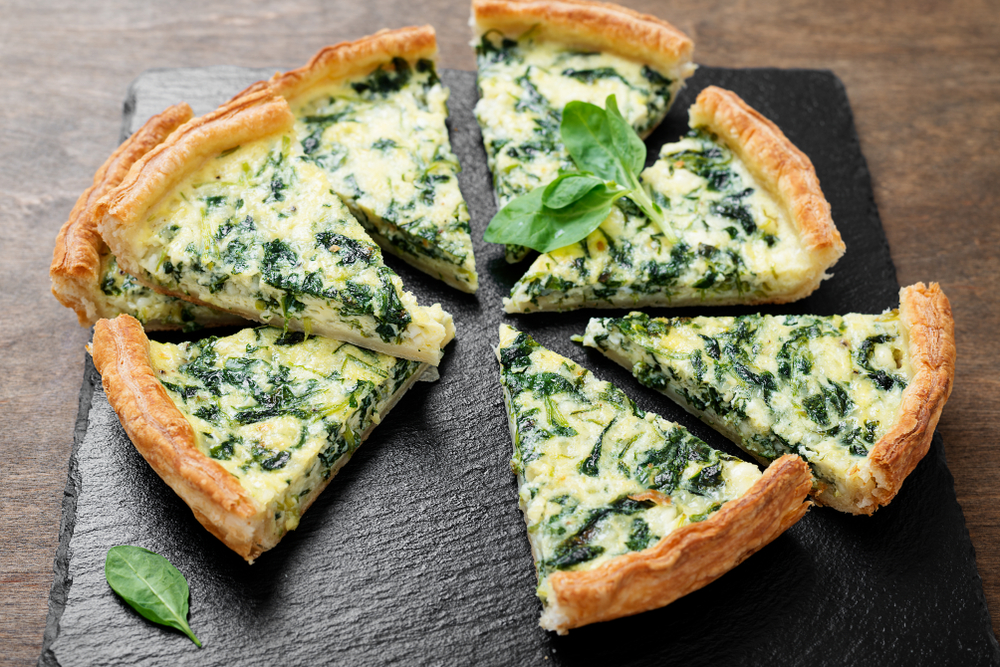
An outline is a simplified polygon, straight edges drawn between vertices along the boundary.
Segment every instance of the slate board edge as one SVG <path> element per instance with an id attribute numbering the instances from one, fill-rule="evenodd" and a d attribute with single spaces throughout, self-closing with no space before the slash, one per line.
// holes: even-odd
<path id="1" fill-rule="evenodd" d="M 58 545 L 53 565 L 54 577 L 49 600 L 49 608 L 43 638 L 42 650 L 37 664 L 46 667 L 58 665 L 50 649 L 59 632 L 59 623 L 65 609 L 69 588 L 73 585 L 68 573 L 70 556 L 69 549 L 75 525 L 77 499 L 80 491 L 81 480 L 78 468 L 78 457 L 79 449 L 89 427 L 92 404 L 96 385 L 101 380 L 89 354 L 85 354 L 85 365 L 79 399 L 79 408 L 74 429 L 74 440 L 68 468 L 68 477 L 64 493 Z"/>
<path id="2" fill-rule="evenodd" d="M 69 550 L 76 519 L 76 508 L 81 482 L 78 466 L 78 452 L 89 427 L 92 402 L 96 386 L 100 379 L 89 355 L 85 355 L 85 372 L 80 394 L 80 406 L 75 426 L 74 442 L 69 464 L 68 480 L 64 494 L 59 544 L 54 564 L 54 580 L 50 595 L 49 608 L 39 665 L 58 665 L 50 647 L 59 634 L 59 623 L 64 611 L 69 590 L 73 582 L 68 576 L 70 554 Z M 129 85 L 123 107 L 122 141 L 127 138 L 136 103 L 136 85 L 150 72 L 213 70 L 230 72 L 247 71 L 252 68 L 229 66 L 216 66 L 204 68 L 156 68 L 143 73 Z M 862 161 L 853 179 L 869 192 L 868 205 L 874 221 L 878 224 L 883 246 L 889 248 L 875 200 L 868 163 L 860 149 L 860 141 L 852 113 L 850 117 L 850 130 Z M 988 636 L 996 661 L 990 664 L 1000 664 L 1000 647 L 992 630 L 992 622 L 982 586 L 982 579 L 976 566 L 973 571 L 977 601 L 981 606 L 988 630 Z M 789 68 L 781 71 L 800 71 L 827 75 L 849 102 L 844 84 L 832 70 L 817 70 L 802 68 Z M 962 521 L 961 532 L 968 542 L 974 564 L 975 551 L 959 504 L 959 515 Z M 941 457 L 953 495 L 954 479 L 947 467 L 942 444 Z M 742 68 L 741 71 L 778 71 L 782 68 Z M 275 70 L 254 68 L 264 78 Z M 887 277 L 897 284 L 895 265 L 891 263 L 892 275 Z M 936 438 L 940 443 L 940 434 Z"/>

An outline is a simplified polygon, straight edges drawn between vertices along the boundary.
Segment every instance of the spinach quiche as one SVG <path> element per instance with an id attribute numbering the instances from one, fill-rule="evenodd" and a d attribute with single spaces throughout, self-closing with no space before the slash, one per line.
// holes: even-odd
<path id="1" fill-rule="evenodd" d="M 137 319 L 125 315 L 97 322 L 91 350 L 110 403 L 136 448 L 166 483 L 189 505 L 200 523 L 250 563 L 298 525 L 301 516 L 387 413 L 429 366 L 423 363 L 395 358 L 342 342 L 269 327 L 245 329 L 231 336 L 173 345 L 149 341 Z"/>
<path id="2" fill-rule="evenodd" d="M 296 117 L 295 133 L 303 148 L 303 158 L 324 169 L 334 190 L 382 248 L 415 267 L 463 291 L 474 293 L 478 285 L 467 207 L 458 185 L 459 162 L 451 149 L 446 123 L 449 92 L 436 73 L 437 44 L 434 30 L 429 26 L 384 30 L 372 36 L 322 49 L 304 67 L 279 75 L 248 90 L 268 85 L 287 99 Z"/>
<path id="3" fill-rule="evenodd" d="M 539 256 L 503 302 L 507 313 L 595 308 L 782 303 L 798 300 L 813 292 L 845 250 L 810 160 L 787 139 L 780 129 L 731 92 L 711 85 L 700 93 L 689 111 L 690 135 L 662 147 L 659 158 L 640 178 L 678 237 L 670 242 L 628 197 L 620 199 L 600 227 L 579 242 Z"/>
<path id="4" fill-rule="evenodd" d="M 524 514 L 539 583 L 537 593 L 543 604 L 541 626 L 564 635 L 568 629 L 661 607 L 713 581 L 775 538 L 807 512 L 810 477 L 807 466 L 795 456 L 780 457 L 762 475 L 756 466 L 709 447 L 682 427 L 640 409 L 619 388 L 599 380 L 579 365 L 542 347 L 527 335 L 502 325 L 496 354 L 514 449 L 511 465 L 518 478 L 520 506 Z"/>
<path id="5" fill-rule="evenodd" d="M 121 267 L 143 284 L 170 295 L 223 309 L 243 317 L 335 338 L 395 356 L 437 364 L 454 331 L 451 317 L 438 306 L 421 308 L 396 275 L 383 261 L 381 252 L 330 187 L 323 170 L 305 157 L 294 135 L 294 119 L 285 100 L 265 89 L 242 97 L 208 115 L 188 122 L 136 163 L 119 187 L 99 202 L 99 228 Z"/>
<path id="6" fill-rule="evenodd" d="M 179 104 L 150 119 L 115 151 L 95 174 L 93 185 L 80 196 L 57 237 L 50 272 L 53 293 L 59 302 L 75 311 L 82 326 L 91 327 L 99 318 L 110 318 L 123 313 L 132 315 L 141 321 L 147 329 L 190 329 L 202 326 L 236 324 L 244 320 L 227 313 L 159 293 L 141 284 L 122 270 L 98 232 L 96 215 L 97 203 L 102 197 L 118 186 L 134 163 L 153 148 L 163 142 L 169 134 L 191 118 L 192 113 L 187 104 Z"/>
<path id="7" fill-rule="evenodd" d="M 651 318 L 637 311 L 623 318 L 592 318 L 582 341 L 630 370 L 641 383 L 662 392 L 713 427 L 764 464 L 790 452 L 806 459 L 814 476 L 817 502 L 854 514 L 869 514 L 890 502 L 929 447 L 933 432 L 952 387 L 955 361 L 954 328 L 949 302 L 937 284 L 918 284 L 901 289 L 899 309 L 876 315 L 813 316 L 805 315 L 674 318 Z"/>
<path id="8" fill-rule="evenodd" d="M 644 137 L 660 123 L 685 81 L 696 70 L 691 61 L 693 42 L 669 23 L 616 5 L 578 0 L 474 0 L 472 6 L 480 97 L 474 111 L 481 129 L 499 209 L 511 200 L 553 180 L 560 171 L 575 168 L 560 138 L 561 113 L 567 102 L 579 100 L 603 106 L 608 95 L 615 95 L 622 116 Z M 520 261 L 528 252 L 518 246 L 508 246 L 507 261 Z"/>

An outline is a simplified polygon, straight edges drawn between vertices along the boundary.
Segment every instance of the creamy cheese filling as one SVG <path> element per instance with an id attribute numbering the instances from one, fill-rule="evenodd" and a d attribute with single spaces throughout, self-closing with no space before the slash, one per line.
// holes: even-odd
<path id="1" fill-rule="evenodd" d="M 561 141 L 559 128 L 563 109 L 570 101 L 584 101 L 603 107 L 608 96 L 614 94 L 621 114 L 641 135 L 656 126 L 666 113 L 681 83 L 671 81 L 646 65 L 609 53 L 581 52 L 560 44 L 532 39 L 530 31 L 516 40 L 491 32 L 484 35 L 476 48 L 480 98 L 474 110 L 480 126 L 499 207 L 503 207 L 511 200 L 553 180 L 560 169 L 569 170 L 576 168 Z"/>
<path id="2" fill-rule="evenodd" d="M 154 323 L 179 327 L 190 331 L 202 325 L 222 320 L 228 316 L 213 309 L 161 294 L 141 284 L 133 277 L 118 267 L 117 260 L 109 251 L 100 257 L 100 273 L 99 288 L 105 305 L 98 310 L 105 317 L 113 317 L 119 314 L 130 314 L 143 324 Z"/>
<path id="3" fill-rule="evenodd" d="M 715 450 L 679 426 L 640 409 L 619 389 L 594 377 L 579 365 L 542 347 L 526 335 L 504 327 L 498 352 L 501 378 L 514 446 L 512 467 L 519 479 L 519 502 L 524 514 L 539 579 L 539 594 L 543 601 L 550 591 L 548 578 L 553 572 L 592 569 L 614 557 L 650 547 L 678 527 L 707 518 L 724 503 L 743 494 L 761 475 L 755 466 Z"/>
<path id="4" fill-rule="evenodd" d="M 195 298 L 202 302 L 265 322 L 289 322 L 293 327 L 331 334 L 346 330 L 388 346 L 413 347 L 439 354 L 442 327 L 429 310 L 420 308 L 412 295 L 404 291 L 397 275 L 383 263 L 381 252 L 334 193 L 322 171 L 299 153 L 299 143 L 288 136 L 262 139 L 221 154 L 184 179 L 131 231 L 131 244 L 141 255 L 138 262 L 147 281 Z"/>
<path id="5" fill-rule="evenodd" d="M 879 315 L 811 316 L 752 316 L 684 319 L 652 319 L 639 312 L 623 318 L 594 318 L 589 324 L 582 342 L 598 349 L 630 368 L 640 383 L 663 392 L 709 422 L 758 459 L 767 462 L 789 452 L 803 456 L 821 482 L 841 486 L 896 421 L 903 392 L 913 376 L 906 337 L 896 310 Z"/>
<path id="6" fill-rule="evenodd" d="M 504 302 L 507 312 L 562 310 L 587 306 L 615 306 L 674 305 L 751 300 L 792 291 L 811 275 L 811 262 L 788 215 L 728 148 L 704 132 L 696 131 L 678 142 L 664 145 L 657 162 L 642 173 L 642 180 L 679 238 L 674 244 L 629 199 L 622 199 L 602 225 L 582 241 L 538 257 Z"/>
<path id="7" fill-rule="evenodd" d="M 389 398 L 422 367 L 421 363 L 398 359 L 334 340 L 266 328 L 246 329 L 226 338 L 209 338 L 179 345 L 150 342 L 150 363 L 172 400 L 192 424 L 198 449 L 233 475 L 260 507 L 274 509 L 277 524 L 287 530 L 296 528 L 305 500 L 311 500 L 319 489 L 353 454 L 367 430 L 379 421 Z"/>
<path id="8" fill-rule="evenodd" d="M 426 271 L 443 272 L 470 292 L 476 288 L 477 282 L 469 225 L 469 214 L 458 185 L 459 162 L 451 150 L 446 126 L 448 90 L 442 85 L 430 60 L 420 60 L 413 65 L 398 57 L 366 77 L 314 89 L 290 101 L 297 119 L 296 130 L 306 158 L 326 171 L 333 188 L 362 223 L 386 242 L 386 248 Z"/>

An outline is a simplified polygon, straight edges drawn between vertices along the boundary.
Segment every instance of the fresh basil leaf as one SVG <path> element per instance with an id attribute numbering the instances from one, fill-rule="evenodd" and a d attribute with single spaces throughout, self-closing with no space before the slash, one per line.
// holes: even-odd
<path id="1" fill-rule="evenodd" d="M 625 192 L 608 189 L 603 183 L 588 192 L 571 206 L 561 209 L 553 209 L 543 206 L 542 199 L 545 188 L 541 186 L 507 204 L 491 221 L 484 236 L 486 241 L 497 243 L 514 243 L 529 247 L 541 252 L 548 252 L 574 243 L 584 238 L 601 224 L 611 212 L 612 204 Z"/>
<path id="2" fill-rule="evenodd" d="M 576 202 L 596 187 L 603 185 L 603 181 L 591 175 L 576 173 L 566 173 L 560 175 L 545 188 L 542 200 L 543 205 L 552 209 L 562 209 Z"/>
<path id="3" fill-rule="evenodd" d="M 189 589 L 185 578 L 166 558 L 140 547 L 128 545 L 112 547 L 107 553 L 105 567 L 105 576 L 111 588 L 142 616 L 154 622 L 178 629 L 190 638 L 199 647 L 203 646 L 186 623 L 189 607 Z"/>
<path id="4" fill-rule="evenodd" d="M 564 108 L 560 129 L 562 142 L 579 170 L 593 173 L 605 181 L 613 181 L 623 185 L 629 183 L 627 176 L 622 170 L 621 162 L 616 154 L 614 142 L 605 110 L 595 105 L 580 101 L 571 101 Z"/>
<path id="5" fill-rule="evenodd" d="M 618 109 L 615 95 L 609 95 L 606 101 L 606 114 L 612 139 L 617 153 L 624 167 L 629 170 L 634 178 L 634 184 L 638 184 L 638 176 L 644 168 L 647 152 L 645 144 L 632 127 L 623 117 Z M 619 182 L 620 186 L 628 184 Z"/>

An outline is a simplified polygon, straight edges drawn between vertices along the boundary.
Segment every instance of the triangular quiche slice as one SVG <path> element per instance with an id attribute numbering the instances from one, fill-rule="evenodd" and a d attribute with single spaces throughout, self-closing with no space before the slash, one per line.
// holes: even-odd
<path id="1" fill-rule="evenodd" d="M 473 0 L 472 7 L 480 97 L 475 109 L 493 179 L 498 206 L 502 208 L 511 200 L 553 180 L 560 171 L 576 168 L 560 139 L 562 109 L 571 101 L 584 101 L 603 107 L 608 96 L 614 94 L 622 115 L 642 137 L 648 135 L 663 119 L 687 78 L 694 73 L 692 40 L 667 22 L 614 4 L 577 0 Z M 507 246 L 507 261 L 520 261 L 528 252 L 519 246 Z"/>
<path id="2" fill-rule="evenodd" d="M 730 91 L 711 86 L 702 91 L 688 113 L 692 132 L 677 142 L 663 145 L 658 160 L 640 176 L 677 236 L 673 242 L 627 198 L 622 198 L 599 228 L 579 242 L 539 256 L 503 302 L 508 313 L 596 308 L 781 303 L 799 300 L 813 292 L 845 250 L 811 161 L 771 122 Z"/>
<path id="3" fill-rule="evenodd" d="M 233 335 L 174 345 L 149 341 L 137 320 L 125 315 L 97 322 L 91 350 L 109 400 L 134 445 L 159 476 L 189 505 L 198 521 L 249 563 L 276 544 L 288 531 L 297 527 L 301 516 L 382 419 L 428 366 L 359 348 L 348 343 L 267 327 L 243 330 Z"/>
<path id="4" fill-rule="evenodd" d="M 294 118 L 285 100 L 266 89 L 250 94 L 182 126 L 135 164 L 121 185 L 99 203 L 99 230 L 122 268 L 144 284 L 166 294 L 223 309 L 246 318 L 344 340 L 380 352 L 436 365 L 454 332 L 451 317 L 438 306 L 421 307 L 382 258 L 380 250 L 332 190 L 323 171 L 304 156 L 294 134 Z"/>
<path id="5" fill-rule="evenodd" d="M 245 321 L 228 313 L 161 294 L 141 284 L 117 266 L 117 262 L 98 232 L 96 214 L 98 201 L 119 185 L 134 163 L 193 116 L 188 104 L 178 104 L 153 117 L 121 144 L 95 174 L 93 185 L 80 196 L 57 237 L 50 272 L 53 293 L 59 302 L 75 311 L 82 326 L 91 327 L 99 318 L 111 318 L 123 313 L 135 316 L 150 330 L 232 325 Z"/>
<path id="6" fill-rule="evenodd" d="M 451 148 L 446 122 L 449 92 L 436 73 L 437 46 L 434 28 L 427 26 L 381 31 L 372 36 L 323 48 L 304 67 L 278 75 L 247 90 L 269 85 L 287 99 L 296 117 L 296 135 L 302 143 L 304 157 L 325 171 L 334 189 L 381 247 L 419 269 L 464 292 L 475 292 L 478 285 L 467 207 L 458 184 L 459 163 Z"/>
<path id="7" fill-rule="evenodd" d="M 517 475 L 519 503 L 524 515 L 539 583 L 536 591 L 543 604 L 541 627 L 564 634 L 570 629 L 662 607 L 718 578 L 775 538 L 805 514 L 811 481 L 807 466 L 794 455 L 778 459 L 762 474 L 754 465 L 713 449 L 682 427 L 640 409 L 619 388 L 598 379 L 576 363 L 542 347 L 529 336 L 502 325 L 496 354 L 514 449 L 511 465 Z"/>
<path id="8" fill-rule="evenodd" d="M 937 284 L 917 284 L 900 290 L 900 308 L 877 315 L 812 316 L 805 315 L 674 318 L 651 318 L 637 311 L 622 318 L 592 318 L 582 341 L 627 368 L 644 385 L 662 392 L 765 464 L 790 452 L 807 460 L 817 481 L 814 491 L 817 502 L 854 514 L 870 514 L 893 499 L 905 479 L 928 450 L 933 432 L 952 388 L 955 362 L 954 325 L 948 300 Z"/>

